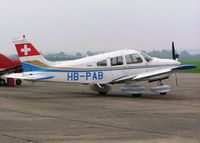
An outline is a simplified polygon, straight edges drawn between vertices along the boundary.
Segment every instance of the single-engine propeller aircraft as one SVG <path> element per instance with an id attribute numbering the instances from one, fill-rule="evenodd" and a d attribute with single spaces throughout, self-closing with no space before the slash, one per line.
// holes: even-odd
<path id="1" fill-rule="evenodd" d="M 2 54 L 0 54 L 0 86 L 5 86 L 6 84 L 6 80 L 2 78 L 1 79 L 2 75 L 3 75 L 11 73 L 22 72 L 22 68 L 21 64 L 19 60 L 11 59 Z M 15 82 L 16 85 L 21 85 L 22 81 L 19 79 L 18 78 Z"/>
<path id="2" fill-rule="evenodd" d="M 170 86 L 163 84 L 162 80 L 169 78 L 171 74 L 172 74 L 180 70 L 191 69 L 197 67 L 194 65 L 180 65 L 180 61 L 177 61 L 178 56 L 175 52 L 174 43 L 172 43 L 172 59 L 163 59 L 151 57 L 144 53 L 129 49 L 126 49 L 97 55 L 74 60 L 66 61 L 52 62 L 45 59 L 31 43 L 26 40 L 25 36 L 23 36 L 23 39 L 14 41 L 18 55 L 22 65 L 24 72 L 20 73 L 15 73 L 5 76 L 11 78 L 22 79 L 32 81 L 38 81 L 61 82 L 80 83 L 89 85 L 91 90 L 95 91 L 102 95 L 108 93 L 111 89 L 111 85 L 114 84 L 124 83 L 124 85 L 121 89 L 122 92 L 134 95 L 135 97 L 139 97 L 143 93 L 145 92 L 145 87 L 140 86 L 136 85 L 137 82 L 142 81 L 154 82 L 158 82 L 157 86 L 151 87 L 151 91 L 156 93 L 165 94 L 170 91 Z"/>

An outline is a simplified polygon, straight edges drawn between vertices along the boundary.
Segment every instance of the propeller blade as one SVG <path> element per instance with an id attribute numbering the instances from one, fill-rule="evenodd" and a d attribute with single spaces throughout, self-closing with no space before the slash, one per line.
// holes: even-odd
<path id="1" fill-rule="evenodd" d="M 175 50 L 174 41 L 172 41 L 172 59 L 176 60 L 174 59 L 176 59 L 176 55 Z"/>
<path id="2" fill-rule="evenodd" d="M 172 41 L 172 59 L 175 60 L 179 58 L 179 54 L 176 54 L 174 41 Z"/>

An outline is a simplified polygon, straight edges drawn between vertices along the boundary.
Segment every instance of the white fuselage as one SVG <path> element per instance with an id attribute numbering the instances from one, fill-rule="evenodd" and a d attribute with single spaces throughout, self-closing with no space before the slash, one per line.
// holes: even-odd
<path id="1" fill-rule="evenodd" d="M 151 57 L 147 57 L 151 59 L 146 59 L 146 57 L 138 51 L 126 49 L 127 50 L 123 50 L 92 56 L 70 61 L 52 62 L 46 61 L 41 55 L 40 61 L 52 66 L 50 67 L 38 69 L 46 75 L 51 75 L 55 77 L 46 81 L 64 82 L 83 83 L 92 84 L 90 83 L 106 84 L 111 82 L 116 79 L 131 75 L 136 75 L 140 73 L 145 73 L 145 72 L 174 67 L 181 63 L 175 60 L 167 59 L 162 59 Z M 34 60 L 34 56 L 33 59 L 29 58 L 29 59 Z M 21 59 L 22 62 L 25 59 Z"/>

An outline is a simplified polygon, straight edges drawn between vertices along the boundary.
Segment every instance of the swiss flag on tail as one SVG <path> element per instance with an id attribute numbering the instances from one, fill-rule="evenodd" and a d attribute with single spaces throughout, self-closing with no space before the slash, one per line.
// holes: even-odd
<path id="1" fill-rule="evenodd" d="M 19 57 L 29 56 L 33 56 L 40 55 L 40 54 L 36 49 L 31 43 L 19 43 L 15 44 L 18 54 Z"/>
<path id="2" fill-rule="evenodd" d="M 45 67 L 48 66 L 48 62 L 45 59 L 37 50 L 28 40 L 27 41 L 24 35 L 23 38 L 24 39 L 13 39 L 14 45 L 15 43 L 16 48 L 20 61 L 22 64 L 23 69 L 25 72 L 32 71 L 36 71 L 42 68 L 44 67 L 42 66 L 40 65 L 46 65 Z"/>

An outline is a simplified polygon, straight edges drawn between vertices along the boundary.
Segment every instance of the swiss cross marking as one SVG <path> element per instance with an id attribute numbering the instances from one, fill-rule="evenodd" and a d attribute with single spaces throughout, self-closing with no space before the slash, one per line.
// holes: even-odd
<path id="1" fill-rule="evenodd" d="M 22 51 L 26 57 L 28 54 L 29 51 L 30 53 L 31 49 L 26 46 L 28 45 L 24 45 L 24 48 L 21 49 L 21 53 Z"/>

